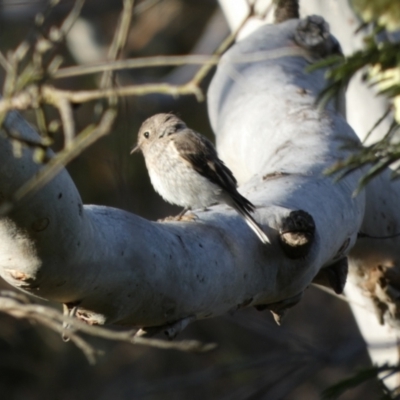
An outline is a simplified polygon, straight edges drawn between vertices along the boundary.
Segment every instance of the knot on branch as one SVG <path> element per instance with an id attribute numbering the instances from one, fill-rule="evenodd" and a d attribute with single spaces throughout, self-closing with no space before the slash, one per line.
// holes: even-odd
<path id="1" fill-rule="evenodd" d="M 315 224 L 311 215 L 305 211 L 301 210 L 295 210 L 297 211 L 292 211 L 286 219 L 282 221 L 282 226 L 280 230 L 280 244 L 286 256 L 292 259 L 304 258 L 309 252 L 314 241 L 315 229 Z"/>
<path id="2" fill-rule="evenodd" d="M 340 294 L 343 292 L 345 284 L 347 279 L 348 269 L 348 260 L 346 256 L 328 267 L 322 268 L 317 274 L 314 278 L 312 282 L 329 288 L 333 289 L 335 293 Z"/>
<path id="3" fill-rule="evenodd" d="M 315 55 L 319 57 L 324 57 L 335 54 L 342 55 L 340 44 L 330 33 L 330 29 L 328 24 L 321 16 L 313 15 L 301 20 L 300 20 L 295 31 L 294 39 L 298 45 L 310 51 Z"/>
<path id="4" fill-rule="evenodd" d="M 274 23 L 280 23 L 290 19 L 299 19 L 299 7 L 298 0 L 275 0 Z"/>

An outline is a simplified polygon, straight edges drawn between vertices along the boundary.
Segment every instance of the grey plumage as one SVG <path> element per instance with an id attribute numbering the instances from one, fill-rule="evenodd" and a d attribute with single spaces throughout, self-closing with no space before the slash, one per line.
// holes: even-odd
<path id="1" fill-rule="evenodd" d="M 229 168 L 220 160 L 214 147 L 210 141 L 203 136 L 187 127 L 185 123 L 173 114 L 157 114 L 145 120 L 139 131 L 137 145 L 131 153 L 141 149 L 143 153 L 152 184 L 155 189 L 167 202 L 185 207 L 183 213 L 188 209 L 205 207 L 219 203 L 225 203 L 232 207 L 241 215 L 263 243 L 270 243 L 267 236 L 251 216 L 250 212 L 254 212 L 255 206 L 237 191 L 237 182 Z"/>

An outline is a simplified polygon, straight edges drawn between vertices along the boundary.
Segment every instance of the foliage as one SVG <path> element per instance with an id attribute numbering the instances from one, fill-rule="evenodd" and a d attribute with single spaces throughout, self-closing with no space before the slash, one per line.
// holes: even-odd
<path id="1" fill-rule="evenodd" d="M 365 138 L 364 143 L 371 133 L 385 118 L 391 118 L 390 128 L 382 140 L 368 146 L 362 146 L 358 143 L 346 143 L 345 147 L 351 151 L 352 155 L 334 165 L 326 173 L 331 174 L 337 173 L 338 180 L 358 168 L 365 167 L 366 173 L 359 183 L 355 195 L 372 179 L 390 166 L 392 167 L 392 178 L 397 178 L 400 173 L 400 165 L 392 165 L 400 159 L 399 144 L 400 100 L 400 44 L 395 35 L 387 31 L 400 24 L 399 3 L 393 2 L 395 10 L 387 9 L 382 6 L 385 1 L 359 1 L 353 0 L 352 5 L 364 21 L 360 28 L 371 32 L 364 37 L 364 47 L 347 57 L 333 56 L 316 63 L 309 69 L 328 67 L 327 78 L 329 82 L 325 89 L 319 94 L 319 101 L 322 107 L 331 99 L 339 95 L 357 73 L 362 72 L 362 79 L 370 86 L 377 87 L 377 95 L 385 97 L 388 101 L 388 109 L 374 125 Z"/>
<path id="2" fill-rule="evenodd" d="M 380 25 L 384 26 L 387 30 L 397 30 L 400 26 L 400 10 L 398 2 L 390 0 L 351 0 L 351 4 L 353 5 L 354 9 L 361 17 L 364 21 L 369 22 L 373 22 L 377 21 Z"/>

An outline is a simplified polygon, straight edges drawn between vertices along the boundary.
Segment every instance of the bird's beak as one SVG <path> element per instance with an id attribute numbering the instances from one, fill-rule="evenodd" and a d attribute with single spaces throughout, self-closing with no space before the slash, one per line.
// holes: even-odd
<path id="1" fill-rule="evenodd" d="M 131 151 L 130 153 L 131 155 L 136 152 L 140 149 L 139 145 L 136 145 Z"/>

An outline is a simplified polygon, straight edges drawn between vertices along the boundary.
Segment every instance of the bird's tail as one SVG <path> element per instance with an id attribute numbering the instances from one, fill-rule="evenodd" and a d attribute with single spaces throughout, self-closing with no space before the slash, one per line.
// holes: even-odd
<path id="1" fill-rule="evenodd" d="M 238 208 L 235 209 L 242 215 L 248 225 L 254 232 L 264 244 L 269 244 L 271 243 L 268 237 L 257 223 L 247 212 L 242 210 Z"/>
<path id="2" fill-rule="evenodd" d="M 269 244 L 271 243 L 268 237 L 250 214 L 250 211 L 254 211 L 255 207 L 251 202 L 244 197 L 237 193 L 239 196 L 232 197 L 233 202 L 230 204 L 245 220 L 248 225 L 254 232 L 264 244 Z"/>

